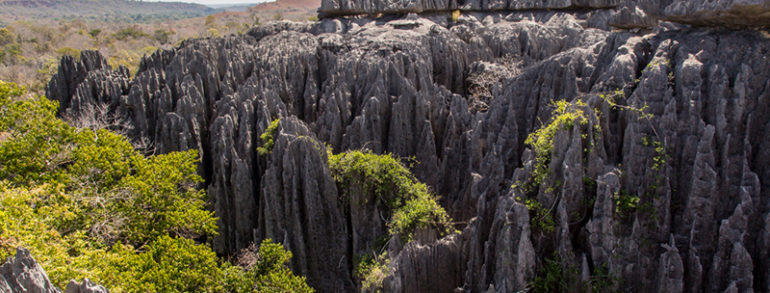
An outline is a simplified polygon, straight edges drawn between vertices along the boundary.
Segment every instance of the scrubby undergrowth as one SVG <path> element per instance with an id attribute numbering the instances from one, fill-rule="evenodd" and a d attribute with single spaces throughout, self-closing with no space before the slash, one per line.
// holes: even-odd
<path id="1" fill-rule="evenodd" d="M 55 117 L 57 104 L 45 98 L 27 95 L 25 90 L 11 83 L 0 82 L 0 162 L 0 241 L 0 260 L 11 256 L 16 247 L 26 247 L 48 273 L 55 285 L 62 287 L 70 280 L 88 278 L 105 286 L 113 292 L 313 292 L 302 277 L 294 276 L 286 265 L 292 255 L 281 245 L 266 241 L 260 245 L 257 264 L 248 268 L 234 266 L 216 255 L 206 241 L 216 234 L 216 217 L 207 207 L 205 192 L 197 189 L 202 180 L 197 174 L 198 155 L 195 151 L 177 152 L 148 157 L 141 155 L 126 138 L 103 129 L 80 129 L 72 127 Z"/>

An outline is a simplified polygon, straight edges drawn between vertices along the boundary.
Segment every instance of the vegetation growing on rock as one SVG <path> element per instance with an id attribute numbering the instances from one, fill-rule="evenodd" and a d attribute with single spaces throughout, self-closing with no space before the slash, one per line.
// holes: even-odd
<path id="1" fill-rule="evenodd" d="M 390 235 L 399 235 L 404 242 L 409 242 L 413 237 L 415 232 L 420 229 L 433 229 L 443 236 L 452 231 L 451 221 L 445 210 L 436 201 L 436 197 L 430 193 L 427 186 L 416 179 L 405 165 L 389 154 L 381 155 L 358 151 L 352 151 L 329 156 L 329 165 L 334 178 L 343 189 L 352 184 L 360 184 L 364 191 L 375 195 L 377 200 L 391 209 L 393 215 L 389 225 Z"/>
<path id="2" fill-rule="evenodd" d="M 77 129 L 54 117 L 58 104 L 43 97 L 26 95 L 26 90 L 11 83 L 0 82 L 0 169 L 0 259 L 7 259 L 19 246 L 28 248 L 48 273 L 53 283 L 62 288 L 72 279 L 88 278 L 107 287 L 112 292 L 245 292 L 255 291 L 312 292 L 303 278 L 294 276 L 285 264 L 292 255 L 280 245 L 266 241 L 259 247 L 262 264 L 251 270 L 233 266 L 217 257 L 208 244 L 195 242 L 216 235 L 216 219 L 206 205 L 206 194 L 197 188 L 202 179 L 197 174 L 198 155 L 196 151 L 176 152 L 148 157 L 141 156 L 126 138 L 103 129 Z"/>
<path id="3" fill-rule="evenodd" d="M 275 142 L 274 140 L 277 133 L 278 128 L 280 119 L 274 119 L 268 126 L 265 130 L 260 136 L 260 140 L 262 141 L 262 145 L 257 148 L 258 153 L 261 155 L 266 155 L 271 152 Z"/>

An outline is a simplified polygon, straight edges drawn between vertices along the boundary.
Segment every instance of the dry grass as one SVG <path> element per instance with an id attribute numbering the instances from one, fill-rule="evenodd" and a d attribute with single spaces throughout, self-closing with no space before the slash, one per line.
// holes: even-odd
<path id="1" fill-rule="evenodd" d="M 44 94 L 46 84 L 57 70 L 58 62 L 63 55 L 78 57 L 81 50 L 98 50 L 106 57 L 113 68 L 123 65 L 128 67 L 132 75 L 136 73 L 142 57 L 150 54 L 160 48 L 169 49 L 186 39 L 246 33 L 255 23 L 266 22 L 278 17 L 289 20 L 306 21 L 314 16 L 320 0 L 282 0 L 277 2 L 260 4 L 247 11 L 239 12 L 223 12 L 205 17 L 147 22 L 109 21 L 111 22 L 78 19 L 57 21 L 45 20 L 25 20 L 12 22 L 4 28 L 7 32 L 7 43 L 0 42 L 0 80 L 15 82 L 26 87 L 33 93 Z M 3 32 L 0 27 L 0 41 Z"/>

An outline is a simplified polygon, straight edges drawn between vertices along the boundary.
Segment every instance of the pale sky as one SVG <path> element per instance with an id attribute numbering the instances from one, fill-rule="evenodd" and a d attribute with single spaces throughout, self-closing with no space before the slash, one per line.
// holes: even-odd
<path id="1" fill-rule="evenodd" d="M 272 0 L 161 0 L 164 2 L 187 2 L 203 4 L 255 4 L 263 2 L 268 2 Z M 157 2 L 159 0 L 144 0 L 147 1 L 153 1 Z"/>

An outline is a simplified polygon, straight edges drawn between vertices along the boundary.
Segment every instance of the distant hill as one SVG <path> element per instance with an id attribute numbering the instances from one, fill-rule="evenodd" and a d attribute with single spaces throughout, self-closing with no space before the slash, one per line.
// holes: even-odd
<path id="1" fill-rule="evenodd" d="M 218 12 L 220 10 L 203 5 L 183 3 L 148 2 L 132 0 L 0 0 L 0 22 L 8 23 L 19 20 L 55 20 L 80 18 L 108 22 L 129 20 L 142 22 L 163 19 L 177 19 L 203 16 Z"/>
<path id="2" fill-rule="evenodd" d="M 305 18 L 308 16 L 313 16 L 317 15 L 317 11 L 321 4 L 321 0 L 278 0 L 261 3 L 254 6 L 249 9 L 250 13 L 263 14 L 280 14 L 283 18 L 290 19 Z"/>

